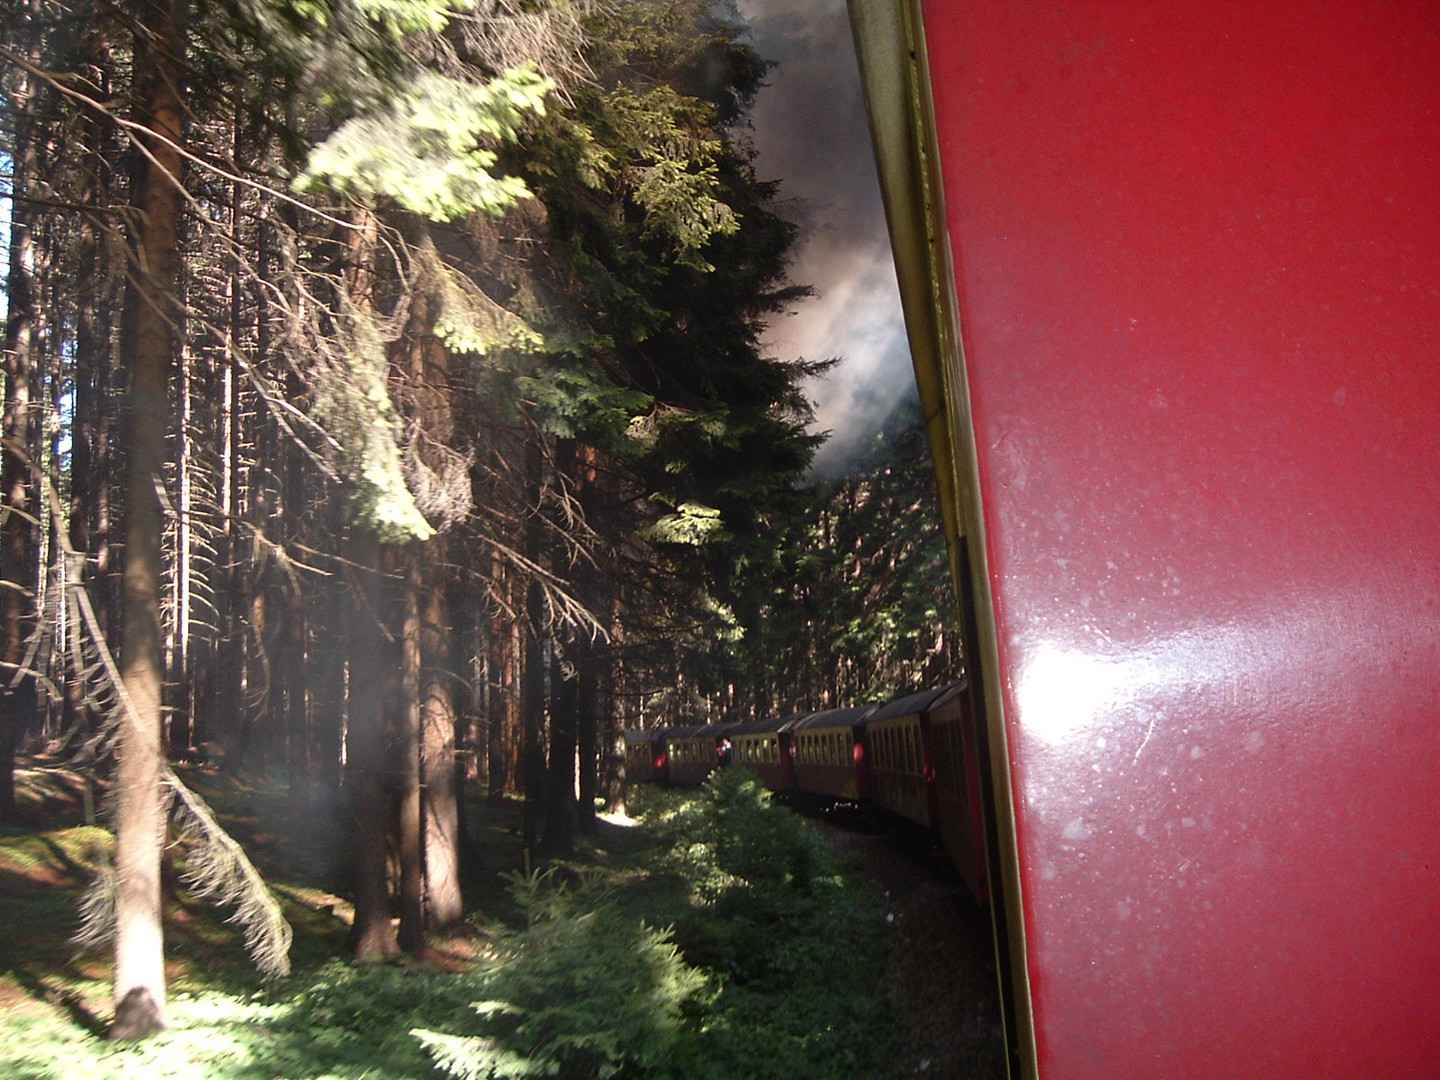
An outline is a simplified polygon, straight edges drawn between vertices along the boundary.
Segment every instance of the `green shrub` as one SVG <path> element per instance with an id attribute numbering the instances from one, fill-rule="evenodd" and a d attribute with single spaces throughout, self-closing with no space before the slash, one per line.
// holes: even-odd
<path id="1" fill-rule="evenodd" d="M 697 1001 L 707 985 L 704 976 L 684 963 L 667 932 L 653 929 L 608 903 L 592 908 L 593 897 L 558 885 L 550 872 L 513 878 L 512 892 L 528 919 L 525 929 L 494 928 L 494 959 L 477 977 L 475 987 L 482 998 L 471 1005 L 479 1018 L 479 1035 L 458 1035 L 420 1028 L 412 1031 L 443 1070 L 462 1080 L 511 1079 L 551 1075 L 566 1080 L 613 1077 L 627 1071 L 652 1068 L 662 1060 L 678 1032 L 683 1009 Z"/>
<path id="2" fill-rule="evenodd" d="M 675 939 L 687 961 L 710 972 L 719 989 L 652 1075 L 663 1080 L 878 1080 L 897 1075 L 905 1058 L 899 1043 L 898 1009 L 884 984 L 894 939 L 877 898 L 850 882 L 815 826 L 775 803 L 754 775 L 741 768 L 714 773 L 693 798 L 654 816 L 666 850 L 661 863 L 688 882 L 691 908 L 675 919 Z"/>
<path id="3" fill-rule="evenodd" d="M 809 889 L 816 877 L 836 872 L 826 847 L 804 821 L 772 802 L 772 795 L 753 773 L 740 767 L 715 771 L 701 787 L 699 796 L 668 812 L 659 824 L 660 836 L 670 845 L 670 867 L 690 880 L 699 899 L 712 902 L 737 888 L 762 893 Z"/>

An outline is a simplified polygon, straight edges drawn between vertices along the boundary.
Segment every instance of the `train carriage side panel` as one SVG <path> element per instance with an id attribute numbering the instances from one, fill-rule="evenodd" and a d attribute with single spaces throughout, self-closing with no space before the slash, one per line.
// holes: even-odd
<path id="1" fill-rule="evenodd" d="M 799 717 L 792 716 L 781 718 L 768 718 L 741 723 L 728 734 L 732 744 L 732 765 L 749 769 L 755 773 L 767 788 L 777 791 L 787 791 L 795 786 L 792 725 Z"/>
<path id="2" fill-rule="evenodd" d="M 630 781 L 653 782 L 664 780 L 667 761 L 665 734 L 662 729 L 630 729 L 622 733 L 625 751 L 626 776 Z"/>
<path id="3" fill-rule="evenodd" d="M 1258 2 L 853 0 L 912 342 L 967 614 L 967 658 L 980 693 L 991 763 L 1017 1069 L 1041 1080 L 1433 1076 L 1440 1057 L 1440 798 L 1440 422 L 1440 18 L 1429 0 Z"/>
<path id="4" fill-rule="evenodd" d="M 933 702 L 927 710 L 930 744 L 934 769 L 933 793 L 934 819 L 941 844 L 961 875 L 973 897 L 983 904 L 989 902 L 986 860 L 987 844 L 980 771 L 982 767 L 966 686 L 958 683 Z"/>
<path id="5" fill-rule="evenodd" d="M 669 779 L 672 783 L 690 785 L 703 783 L 710 773 L 728 762 L 725 738 L 737 724 L 727 723 L 672 729 L 667 734 L 669 765 Z"/>
<path id="6" fill-rule="evenodd" d="M 857 706 L 831 710 L 802 717 L 793 723 L 794 766 L 797 788 L 802 791 L 843 800 L 859 800 L 867 787 L 866 773 L 867 765 L 860 725 L 876 706 Z"/>
<path id="7" fill-rule="evenodd" d="M 923 691 L 881 706 L 865 722 L 865 732 L 871 756 L 870 764 L 871 800 L 876 806 L 923 827 L 929 827 L 935 822 L 932 757 L 926 715 L 930 704 L 947 691 L 943 689 Z"/>

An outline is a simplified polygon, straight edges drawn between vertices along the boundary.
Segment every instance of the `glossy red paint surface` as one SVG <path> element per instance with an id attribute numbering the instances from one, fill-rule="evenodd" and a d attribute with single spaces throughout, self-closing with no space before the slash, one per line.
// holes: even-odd
<path id="1" fill-rule="evenodd" d="M 1440 408 L 1440 7 L 1429 3 L 1110 0 L 986 3 L 933 0 L 924 6 L 978 462 L 1011 767 L 1039 1074 L 1042 1078 L 1429 1077 L 1440 1074 Z"/>

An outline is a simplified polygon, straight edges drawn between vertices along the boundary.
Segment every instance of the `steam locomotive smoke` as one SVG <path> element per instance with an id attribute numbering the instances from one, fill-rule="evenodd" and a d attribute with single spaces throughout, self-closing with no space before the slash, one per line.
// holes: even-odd
<path id="1" fill-rule="evenodd" d="M 844 0 L 742 0 L 739 8 L 752 27 L 753 42 L 763 56 L 778 63 L 751 114 L 761 177 L 783 179 L 782 191 L 805 231 L 791 277 L 816 289 L 817 296 L 771 326 L 766 342 L 777 355 L 821 359 L 841 357 L 843 361 L 808 388 L 816 407 L 816 429 L 832 432 L 816 461 L 815 472 L 822 477 L 838 474 L 914 387 L 847 14 Z"/>

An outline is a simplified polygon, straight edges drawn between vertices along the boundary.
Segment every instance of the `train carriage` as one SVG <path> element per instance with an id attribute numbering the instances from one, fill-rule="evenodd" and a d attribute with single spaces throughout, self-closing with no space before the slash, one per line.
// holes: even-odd
<path id="1" fill-rule="evenodd" d="M 738 725 L 733 722 L 707 725 L 667 729 L 665 742 L 668 760 L 667 779 L 675 784 L 700 784 L 717 768 L 729 763 L 730 749 L 727 736 Z"/>
<path id="2" fill-rule="evenodd" d="M 664 729 L 627 730 L 622 733 L 624 748 L 626 776 L 628 780 L 640 782 L 662 782 L 667 779 L 668 755 Z"/>
<path id="3" fill-rule="evenodd" d="M 864 726 L 868 752 L 869 796 L 875 806 L 928 829 L 936 820 L 932 764 L 927 712 L 929 705 L 950 688 L 924 691 L 880 706 L 867 717 Z"/>
<path id="4" fill-rule="evenodd" d="M 795 787 L 794 748 L 793 725 L 802 717 L 795 715 L 790 717 L 761 719 L 741 723 L 730 731 L 731 750 L 730 765 L 753 770 L 768 789 L 785 792 Z"/>
<path id="5" fill-rule="evenodd" d="M 1034 1080 L 1431 1077 L 1440 1061 L 1440 797 L 1440 514 L 1437 510 L 1440 380 L 1440 23 L 1434 2 L 1142 0 L 850 0 L 911 347 L 935 457 L 975 713 L 987 741 L 992 883 L 1013 1074 Z"/>
<path id="6" fill-rule="evenodd" d="M 925 709 L 933 771 L 932 803 L 938 839 L 974 897 L 983 904 L 989 901 L 986 855 L 986 819 L 982 794 L 982 750 L 971 712 L 967 684 L 961 681 L 939 691 Z"/>
<path id="7" fill-rule="evenodd" d="M 792 730 L 796 784 L 803 791 L 843 800 L 858 800 L 867 795 L 866 749 L 862 733 L 864 720 L 876 709 L 873 705 L 840 708 L 807 715 L 794 722 Z"/>

